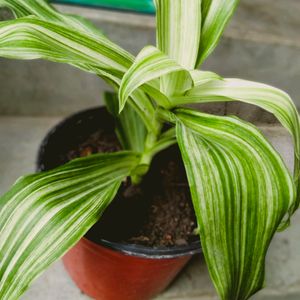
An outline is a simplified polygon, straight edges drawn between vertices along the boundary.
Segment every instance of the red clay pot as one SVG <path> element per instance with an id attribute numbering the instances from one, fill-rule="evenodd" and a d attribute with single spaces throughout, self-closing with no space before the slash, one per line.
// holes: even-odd
<path id="1" fill-rule="evenodd" d="M 70 275 L 77 285 L 84 293 L 97 300 L 146 300 L 150 299 L 165 289 L 183 267 L 195 253 L 201 252 L 200 242 L 195 242 L 189 245 L 169 248 L 154 248 L 110 242 L 94 237 L 90 234 L 83 238 L 63 258 L 64 264 Z M 52 129 L 45 138 L 40 146 L 37 163 L 37 171 L 43 171 L 55 168 L 62 163 L 60 157 L 73 145 L 78 145 L 82 139 L 100 128 L 113 132 L 114 128 L 114 121 L 104 108 L 95 108 L 78 113 L 66 119 Z"/>
<path id="2" fill-rule="evenodd" d="M 165 289 L 189 260 L 192 256 L 192 251 L 190 254 L 175 256 L 171 259 L 171 255 L 159 255 L 159 250 L 156 255 L 149 255 L 134 253 L 128 250 L 128 252 L 109 248 L 90 241 L 83 237 L 77 245 L 68 252 L 63 258 L 64 265 L 72 278 L 79 288 L 86 294 L 94 299 L 101 300 L 146 300 L 150 299 Z"/>

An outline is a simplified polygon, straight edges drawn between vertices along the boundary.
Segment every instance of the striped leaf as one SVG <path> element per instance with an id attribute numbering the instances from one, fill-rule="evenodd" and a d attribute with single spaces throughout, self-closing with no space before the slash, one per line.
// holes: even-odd
<path id="1" fill-rule="evenodd" d="M 108 92 L 105 92 L 105 100 L 106 106 L 115 119 L 116 123 L 116 133 L 120 142 L 124 150 L 131 150 L 137 152 L 144 152 L 145 143 L 147 132 L 146 128 L 141 119 L 134 109 L 130 106 L 127 105 L 124 109 L 120 115 L 119 112 L 119 102 L 117 94 Z"/>
<path id="2" fill-rule="evenodd" d="M 234 12 L 236 8 L 239 3 L 239 0 L 202 0 L 202 22 L 201 41 L 199 49 L 198 57 L 196 65 L 201 64 L 211 53 L 216 47 L 221 36 L 227 24 Z"/>
<path id="3" fill-rule="evenodd" d="M 227 24 L 235 10 L 240 0 L 155 0 L 157 14 L 156 18 L 157 30 L 157 44 L 158 48 L 175 60 L 181 65 L 188 69 L 193 69 L 204 61 L 204 60 L 215 48 Z"/>
<path id="4" fill-rule="evenodd" d="M 190 70 L 195 68 L 196 65 L 199 48 L 201 32 L 201 0 L 155 0 L 156 8 L 156 29 L 157 47 L 164 53 L 183 67 Z M 173 88 L 181 84 L 184 80 L 186 75 L 183 73 L 174 73 L 172 74 L 163 76 L 161 80 L 161 91 L 165 94 L 170 95 L 174 94 L 172 88 Z"/>
<path id="5" fill-rule="evenodd" d="M 295 161 L 294 178 L 298 191 L 296 200 L 294 204 L 291 208 L 291 215 L 299 207 L 300 201 L 300 183 L 299 179 L 300 173 L 300 121 L 298 112 L 296 107 L 289 95 L 282 91 L 269 85 L 238 79 L 224 79 L 222 80 L 215 80 L 193 88 L 187 92 L 185 97 L 177 97 L 176 99 L 172 99 L 172 104 L 177 105 L 192 103 L 220 102 L 225 101 L 240 101 L 258 106 L 274 114 L 285 128 L 289 131 L 293 138 L 295 147 Z"/>
<path id="6" fill-rule="evenodd" d="M 167 148 L 177 143 L 176 139 L 176 135 L 175 128 L 170 128 L 170 129 L 163 133 L 161 135 L 157 141 L 153 146 L 153 147 L 149 149 L 149 151 L 151 154 L 153 156 L 158 153 Z"/>
<path id="7" fill-rule="evenodd" d="M 191 70 L 190 72 L 193 82 L 194 87 L 199 86 L 214 80 L 221 79 L 221 78 L 222 77 L 215 73 L 210 71 L 206 71 L 198 70 L 194 69 L 196 70 Z"/>
<path id="8" fill-rule="evenodd" d="M 193 69 L 196 65 L 198 55 L 201 32 L 201 0 L 155 0 L 156 10 L 156 29 L 157 47 L 171 58 L 178 62 L 182 66 L 187 69 Z"/>
<path id="9" fill-rule="evenodd" d="M 62 63 L 67 63 L 90 72 L 94 73 L 97 69 L 105 71 L 113 75 L 121 77 L 127 69 L 131 66 L 133 59 L 128 53 L 118 46 L 109 41 L 108 39 L 99 37 L 95 39 L 88 35 L 57 24 L 31 17 L 20 18 L 20 19 L 2 22 L 0 24 L 0 57 L 19 59 L 36 59 L 40 58 Z"/>
<path id="10" fill-rule="evenodd" d="M 256 128 L 248 123 L 240 121 L 238 118 L 213 116 L 185 109 L 179 109 L 175 111 L 177 119 L 177 136 L 187 174 L 199 228 L 203 250 L 211 277 L 222 300 L 245 300 L 264 286 L 265 256 L 271 240 L 281 221 L 286 214 L 295 197 L 294 186 L 288 171 L 279 155 Z"/>
<path id="11" fill-rule="evenodd" d="M 134 58 L 122 49 L 103 37 L 95 39 L 90 35 L 71 29 L 67 27 L 30 17 L 14 20 L 0 23 L 0 56 L 3 57 L 21 59 L 36 59 L 41 58 L 56 62 L 65 63 L 75 66 L 85 71 L 96 74 L 118 87 L 124 74 L 131 65 Z M 140 91 L 138 91 L 131 97 L 134 107 L 148 127 L 155 131 L 157 126 L 154 120 L 154 108 L 149 98 Z"/>
<path id="12" fill-rule="evenodd" d="M 75 160 L 52 171 L 27 176 L 19 179 L 9 192 L 0 198 L 0 300 L 11 300 L 18 299 L 32 281 L 52 263 L 60 257 L 81 238 L 94 223 L 98 220 L 105 209 L 114 197 L 123 179 L 130 174 L 131 169 L 135 167 L 139 159 L 137 155 L 131 152 L 121 152 L 113 154 L 99 154 Z"/>
<path id="13" fill-rule="evenodd" d="M 74 29 L 87 33 L 91 34 L 96 37 L 98 36 L 102 36 L 102 33 L 90 22 L 79 16 L 75 16 L 61 13 L 57 11 L 54 7 L 49 4 L 44 0 L 0 0 L 0 7 L 7 7 L 11 9 L 16 17 L 19 18 L 33 15 L 38 17 L 38 18 L 46 21 L 50 21 L 62 25 L 66 25 Z"/>
<path id="14" fill-rule="evenodd" d="M 47 23 L 44 29 L 50 35 L 45 37 L 38 30 L 28 29 L 24 36 L 29 35 L 28 43 L 22 43 L 18 42 L 10 46 L 3 56 L 14 58 L 6 55 L 7 51 L 18 52 L 15 57 L 19 59 L 31 59 L 28 55 L 28 51 L 32 51 L 32 56 L 65 63 L 69 63 L 81 69 L 98 75 L 111 84 L 119 88 L 120 82 L 124 72 L 133 63 L 133 57 L 121 48 L 115 45 L 101 34 L 90 22 L 80 17 L 60 13 L 56 10 L 44 0 L 0 0 L 0 6 L 6 6 L 13 10 L 16 16 L 20 18 L 30 15 L 36 16 L 41 20 L 47 21 L 61 25 L 70 29 L 66 34 L 68 37 L 74 35 L 74 31 L 83 33 L 85 36 L 75 34 L 80 42 L 77 46 L 71 38 L 67 43 L 63 35 L 57 38 L 57 35 L 53 35 L 53 41 L 51 38 L 51 32 L 46 28 L 52 25 Z M 147 96 L 141 91 L 135 93 L 131 98 L 131 104 L 140 116 L 149 129 L 157 130 L 154 118 L 154 108 Z M 98 48 L 103 46 L 107 49 L 106 54 L 112 57 L 113 63 L 120 62 L 121 66 L 116 70 L 113 68 L 103 68 L 102 60 L 97 62 L 100 56 L 95 53 L 89 58 L 83 56 L 89 53 L 91 49 L 84 51 L 85 47 L 92 48 L 93 53 Z M 21 38 L 20 34 L 24 34 L 21 28 L 13 30 L 11 38 L 14 39 L 14 35 L 18 36 L 19 40 Z M 58 53 L 57 46 L 53 43 L 64 44 L 65 50 Z M 78 54 L 83 51 L 83 54 L 75 63 L 73 60 L 74 53 Z M 47 48 L 48 52 L 44 54 L 43 44 L 49 44 Z M 55 27 L 52 27 L 53 32 L 56 32 Z M 84 37 L 88 37 L 86 42 Z M 12 20 L 11 25 L 15 24 Z M 1 55 L 1 47 L 0 49 L 0 57 Z"/>
<path id="15" fill-rule="evenodd" d="M 164 107 L 169 107 L 170 105 L 168 98 L 164 95 L 166 91 L 161 91 L 158 81 L 152 82 L 159 79 L 164 75 L 177 72 L 179 74 L 180 81 L 170 83 L 168 90 L 172 95 L 182 94 L 192 87 L 192 79 L 188 71 L 183 69 L 180 65 L 177 64 L 175 60 L 171 59 L 156 48 L 152 46 L 148 46 L 141 50 L 133 64 L 125 74 L 122 80 L 119 91 L 120 111 L 124 108 L 127 100 L 136 89 L 145 84 L 148 84 L 145 90 L 161 105 Z"/>
<path id="16" fill-rule="evenodd" d="M 158 134 L 161 126 L 157 119 L 155 115 L 155 108 L 149 96 L 145 92 L 140 89 L 136 89 L 131 95 L 128 100 L 128 104 L 134 109 L 143 121 L 145 126 L 149 132 L 153 132 L 154 134 Z M 105 74 L 102 77 L 107 83 L 114 87 L 114 88 L 118 93 L 121 82 L 121 79 L 115 78 L 117 77 L 112 78 L 111 76 Z"/>

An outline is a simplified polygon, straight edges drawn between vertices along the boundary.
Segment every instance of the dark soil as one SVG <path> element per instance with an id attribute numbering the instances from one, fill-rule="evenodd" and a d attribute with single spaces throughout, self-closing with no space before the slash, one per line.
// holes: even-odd
<path id="1" fill-rule="evenodd" d="M 182 246 L 199 239 L 194 233 L 196 226 L 196 221 L 191 201 L 190 194 L 183 164 L 177 146 L 174 146 L 158 155 L 154 160 L 150 170 L 139 186 L 132 185 L 129 178 L 123 183 L 116 198 L 105 212 L 100 221 L 88 232 L 87 237 L 93 240 L 104 239 L 114 242 L 122 242 L 141 245 L 158 247 L 165 246 L 171 247 L 175 245 Z M 72 159 L 100 152 L 111 152 L 120 150 L 121 148 L 115 134 L 109 133 L 102 131 L 98 131 L 90 135 L 84 142 L 69 150 L 65 157 L 61 157 L 61 162 L 63 163 Z"/>

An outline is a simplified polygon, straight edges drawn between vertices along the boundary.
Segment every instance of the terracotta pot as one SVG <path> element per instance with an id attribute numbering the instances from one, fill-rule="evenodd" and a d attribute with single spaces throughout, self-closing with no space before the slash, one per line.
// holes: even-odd
<path id="1" fill-rule="evenodd" d="M 117 245 L 115 249 L 110 248 L 109 245 L 102 246 L 83 238 L 80 242 L 65 255 L 63 259 L 64 264 L 71 277 L 82 291 L 94 299 L 105 300 L 143 300 L 150 299 L 165 289 L 189 260 L 194 252 L 189 252 L 179 254 L 174 251 L 165 254 L 160 254 L 153 249 L 152 255 L 143 253 L 139 247 L 135 249 L 126 249 L 127 246 Z"/>
<path id="2" fill-rule="evenodd" d="M 200 242 L 195 242 L 189 245 L 169 248 L 155 248 L 110 242 L 99 238 L 95 238 L 90 234 L 86 234 L 63 258 L 64 265 L 72 278 L 77 285 L 84 293 L 97 300 L 145 300 L 150 299 L 165 289 L 194 254 L 201 252 Z M 78 144 L 86 137 L 100 128 L 112 131 L 114 127 L 114 123 L 111 117 L 104 108 L 95 108 L 78 113 L 66 119 L 52 129 L 42 142 L 38 155 L 37 166 L 38 171 L 48 170 L 58 166 L 62 163 L 60 157 L 72 145 Z"/>

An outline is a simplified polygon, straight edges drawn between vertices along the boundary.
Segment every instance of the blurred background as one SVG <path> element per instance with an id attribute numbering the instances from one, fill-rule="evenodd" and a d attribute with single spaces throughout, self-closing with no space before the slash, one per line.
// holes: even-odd
<path id="1" fill-rule="evenodd" d="M 19 61 L 0 59 L 0 168 L 1 172 L 0 189 L 1 194 L 21 175 L 34 171 L 34 165 L 37 148 L 45 133 L 55 124 L 64 117 L 80 110 L 101 105 L 103 91 L 110 89 L 105 83 L 95 76 L 88 74 L 69 66 L 43 61 Z M 205 62 L 202 69 L 214 71 L 225 77 L 238 77 L 267 83 L 278 87 L 288 92 L 300 109 L 300 0 L 241 0 L 240 5 L 215 52 Z M 96 24 L 106 35 L 129 51 L 135 54 L 146 45 L 155 44 L 155 24 L 154 7 L 151 0 L 63 0 L 54 2 L 57 8 L 64 12 L 82 15 Z M 267 288 L 252 299 L 263 300 L 300 300 L 300 218 L 298 213 L 291 228 L 283 234 L 277 234 L 270 250 L 267 263 Z M 160 299 L 188 300 L 197 299 L 203 300 L 217 299 L 210 281 L 202 257 L 197 257 L 174 284 Z M 272 116 L 254 107 L 233 103 L 206 106 L 205 110 L 219 114 L 235 114 L 261 125 L 291 167 L 292 163 L 292 146 L 286 132 L 276 125 Z M 88 299 L 77 290 L 65 274 L 61 264 L 57 263 L 37 281 L 22 299 L 33 300 L 65 300 Z M 0 12 L 0 20 L 11 19 L 11 14 L 3 8 Z"/>

